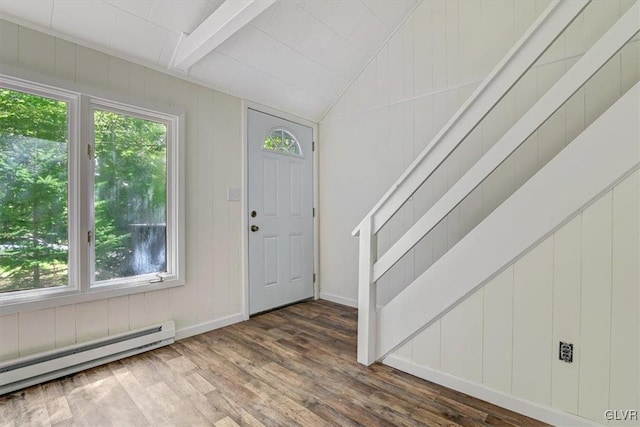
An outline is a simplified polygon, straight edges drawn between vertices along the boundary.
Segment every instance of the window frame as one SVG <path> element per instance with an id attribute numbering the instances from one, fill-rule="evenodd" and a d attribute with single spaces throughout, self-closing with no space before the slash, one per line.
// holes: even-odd
<path id="1" fill-rule="evenodd" d="M 305 155 L 299 142 L 297 137 L 292 131 L 281 126 L 277 126 L 269 130 L 269 131 L 263 138 L 263 142 L 262 151 L 269 153 L 282 155 L 304 159 Z M 288 151 L 285 152 L 283 151 L 269 149 L 264 146 L 267 138 L 271 137 L 277 131 L 282 132 L 282 139 L 284 139 L 285 134 L 288 134 L 293 140 L 298 149 L 299 154 L 295 154 Z"/>
<path id="2" fill-rule="evenodd" d="M 0 293 L 0 315 L 90 301 L 181 286 L 185 284 L 185 128 L 185 110 L 155 106 L 146 103 L 120 99 L 117 95 L 93 92 L 84 88 L 78 89 L 77 85 L 58 82 L 51 85 L 23 79 L 0 73 L 0 87 L 66 102 L 68 106 L 68 220 L 69 257 L 68 270 L 68 282 L 66 286 Z M 167 124 L 167 222 L 166 233 L 167 273 L 150 274 L 98 282 L 93 279 L 94 261 L 94 241 L 88 242 L 88 231 L 94 236 L 94 162 L 92 157 L 94 140 L 93 135 L 93 112 L 96 108 Z"/>

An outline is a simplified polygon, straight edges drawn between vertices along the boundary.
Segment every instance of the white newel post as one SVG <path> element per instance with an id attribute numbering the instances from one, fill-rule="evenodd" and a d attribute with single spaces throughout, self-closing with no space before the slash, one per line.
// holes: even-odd
<path id="1" fill-rule="evenodd" d="M 376 246 L 375 236 L 373 234 L 373 221 L 372 217 L 367 217 L 363 222 L 359 231 L 359 275 L 358 298 L 358 337 L 357 358 L 358 362 L 367 366 L 372 364 L 376 359 L 376 338 L 377 334 L 376 327 L 376 285 L 372 281 L 372 269 L 375 256 Z"/>

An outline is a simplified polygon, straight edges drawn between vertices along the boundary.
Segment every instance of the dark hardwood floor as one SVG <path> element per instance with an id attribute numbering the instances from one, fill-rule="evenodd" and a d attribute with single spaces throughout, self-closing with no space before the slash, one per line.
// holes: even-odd
<path id="1" fill-rule="evenodd" d="M 172 345 L 0 397 L 0 426 L 43 425 L 122 426 L 253 426 L 336 425 L 393 426 L 439 425 L 487 426 L 543 425 L 536 421 L 379 364 L 367 368 L 356 363 L 356 310 L 324 301 L 314 301 L 295 305 L 255 317 L 249 321 L 176 342 Z"/>

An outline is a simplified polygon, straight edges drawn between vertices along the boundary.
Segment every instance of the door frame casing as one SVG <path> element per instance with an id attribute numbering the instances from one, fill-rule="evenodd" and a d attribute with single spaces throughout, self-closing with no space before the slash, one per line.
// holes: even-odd
<path id="1" fill-rule="evenodd" d="M 313 206 L 315 213 L 313 220 L 313 243 L 314 251 L 313 256 L 314 280 L 314 299 L 318 299 L 320 286 L 319 267 L 319 213 L 318 204 L 319 200 L 318 173 L 318 159 L 317 150 L 319 149 L 318 124 L 309 120 L 257 103 L 243 99 L 241 103 L 242 117 L 242 171 L 241 190 L 242 240 L 241 247 L 242 257 L 241 261 L 242 269 L 242 312 L 244 320 L 249 319 L 249 236 L 248 187 L 249 183 L 248 156 L 248 110 L 250 109 L 312 128 L 312 142 L 316 148 L 312 152 L 313 178 Z"/>

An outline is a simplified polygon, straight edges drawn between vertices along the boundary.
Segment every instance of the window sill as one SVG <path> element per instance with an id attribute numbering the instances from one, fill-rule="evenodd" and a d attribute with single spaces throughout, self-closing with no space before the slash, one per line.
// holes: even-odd
<path id="1" fill-rule="evenodd" d="M 147 280 L 143 282 L 124 283 L 119 285 L 101 286 L 96 286 L 88 291 L 81 293 L 78 289 L 53 291 L 51 293 L 25 296 L 21 298 L 5 299 L 0 298 L 0 315 L 8 315 L 23 312 L 34 311 L 49 308 L 74 304 L 96 301 L 154 291 L 183 286 L 185 283 L 184 279 L 173 277 L 165 278 L 163 281 L 151 283 Z"/>

